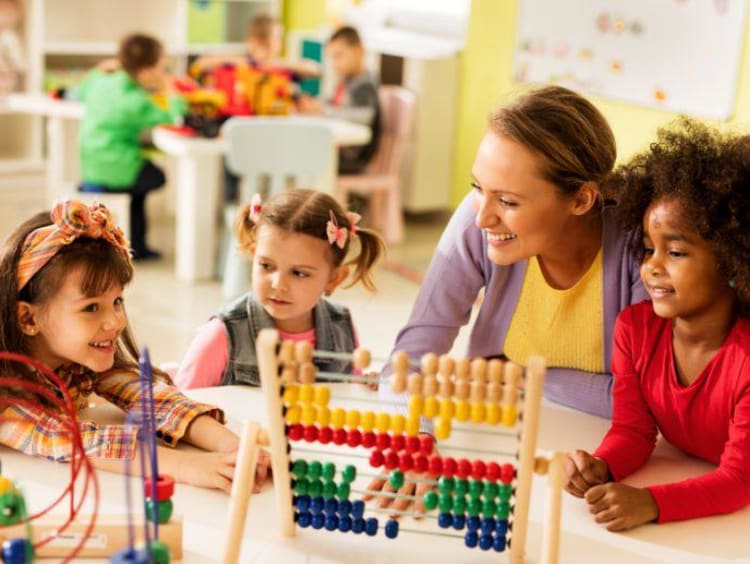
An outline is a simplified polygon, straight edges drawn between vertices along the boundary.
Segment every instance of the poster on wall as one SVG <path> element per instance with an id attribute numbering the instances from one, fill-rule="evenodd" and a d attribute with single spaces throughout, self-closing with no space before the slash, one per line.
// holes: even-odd
<path id="1" fill-rule="evenodd" d="M 734 113 L 739 68 L 746 25 L 747 0 L 521 0 L 514 59 L 514 79 L 526 83 L 556 83 L 581 92 L 700 117 L 727 119 Z"/>

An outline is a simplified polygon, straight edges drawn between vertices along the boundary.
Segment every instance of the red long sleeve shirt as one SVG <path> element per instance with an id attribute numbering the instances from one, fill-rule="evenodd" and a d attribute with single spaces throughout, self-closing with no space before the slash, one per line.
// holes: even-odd
<path id="1" fill-rule="evenodd" d="M 739 318 L 720 348 L 694 381 L 687 387 L 680 383 L 674 365 L 671 321 L 656 316 L 649 300 L 624 309 L 615 325 L 612 369 L 615 380 L 613 391 L 613 424 L 594 455 L 606 460 L 614 480 L 619 480 L 631 474 L 645 463 L 654 449 L 658 431 L 671 443 L 685 452 L 717 465 L 716 469 L 700 477 L 648 487 L 659 508 L 659 522 L 675 521 L 735 511 L 750 503 L 750 320 Z"/>

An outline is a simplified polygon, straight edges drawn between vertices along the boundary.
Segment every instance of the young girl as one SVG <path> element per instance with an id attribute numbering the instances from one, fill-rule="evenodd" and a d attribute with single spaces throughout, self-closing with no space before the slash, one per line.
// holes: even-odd
<path id="1" fill-rule="evenodd" d="M 98 204 L 90 207 L 79 201 L 69 200 L 56 204 L 52 212 L 39 214 L 24 222 L 6 241 L 0 257 L 0 350 L 25 354 L 50 367 L 66 382 L 78 411 L 87 406 L 90 394 L 95 393 L 126 411 L 139 406 L 140 390 L 136 346 L 128 326 L 122 291 L 133 275 L 129 249 L 120 229 L 113 224 L 108 209 Z M 189 452 L 161 447 L 158 452 L 161 468 L 177 481 L 204 487 L 230 490 L 239 438 L 222 425 L 223 413 L 218 408 L 188 400 L 161 375 L 154 379 L 154 396 L 157 437 L 172 448 L 181 440 L 197 446 L 208 452 Z M 38 410 L 11 404 L 0 412 L 0 443 L 25 453 L 60 461 L 70 461 L 72 439 L 63 422 L 44 414 L 41 402 Z M 80 430 L 85 447 L 98 469 L 121 472 L 125 458 L 137 458 L 136 437 L 125 424 L 100 425 L 93 421 L 81 421 Z M 54 387 L 41 373 L 17 363 L 1 362 L 0 371 L 3 375 L 23 378 L 47 387 Z M 15 393 L 6 388 L 0 392 L 7 398 Z M 258 472 L 262 482 L 266 470 L 265 466 Z"/>
<path id="2" fill-rule="evenodd" d="M 277 194 L 264 204 L 256 194 L 252 204 L 241 210 L 236 226 L 240 248 L 252 258 L 252 291 L 233 302 L 201 328 L 189 348 L 175 378 L 179 387 L 188 388 L 236 384 L 260 385 L 254 344 L 260 329 L 274 326 L 285 340 L 310 342 L 317 349 L 350 353 L 358 345 L 349 310 L 322 298 L 323 294 L 330 295 L 353 271 L 350 286 L 360 282 L 372 292 L 371 270 L 384 251 L 384 243 L 379 235 L 370 230 L 357 227 L 358 215 L 344 211 L 335 199 L 329 195 L 309 190 L 289 190 Z M 351 362 L 316 358 L 315 362 L 320 370 L 338 372 L 351 370 Z M 358 249 L 347 261 L 356 240 Z"/>
<path id="3" fill-rule="evenodd" d="M 683 120 L 677 128 L 659 132 L 659 142 L 619 171 L 612 186 L 620 195 L 620 209 L 625 226 L 642 232 L 641 278 L 652 299 L 625 309 L 616 321 L 612 367 L 615 379 L 613 425 L 593 455 L 581 450 L 569 457 L 567 491 L 585 498 L 596 521 L 617 532 L 652 521 L 667 522 L 735 511 L 750 502 L 750 262 L 750 139 L 724 136 L 691 120 Z M 682 451 L 717 465 L 716 469 L 698 478 L 640 488 L 619 483 L 649 460 L 658 432 Z"/>

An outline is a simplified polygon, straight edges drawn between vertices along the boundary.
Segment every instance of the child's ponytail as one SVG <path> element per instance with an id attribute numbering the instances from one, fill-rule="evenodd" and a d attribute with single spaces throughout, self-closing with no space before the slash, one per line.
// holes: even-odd
<path id="1" fill-rule="evenodd" d="M 359 253 L 347 261 L 345 265 L 354 267 L 350 283 L 346 286 L 349 287 L 361 282 L 367 290 L 374 292 L 375 288 L 372 278 L 372 269 L 379 260 L 385 253 L 385 244 L 381 236 L 376 232 L 370 229 L 356 227 L 355 238 L 359 240 Z"/>

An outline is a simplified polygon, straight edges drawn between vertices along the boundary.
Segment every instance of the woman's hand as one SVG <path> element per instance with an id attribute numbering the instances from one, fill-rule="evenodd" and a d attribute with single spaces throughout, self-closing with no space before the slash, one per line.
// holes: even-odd
<path id="1" fill-rule="evenodd" d="M 376 372 L 369 372 L 362 375 L 370 381 L 362 384 L 372 391 L 377 391 L 379 387 L 380 373 Z"/>
<path id="2" fill-rule="evenodd" d="M 582 450 L 578 450 L 573 453 L 568 453 L 566 464 L 566 476 L 565 490 L 577 497 L 583 497 L 591 487 L 610 481 L 609 470 L 605 461 L 599 458 L 596 458 L 587 452 Z"/>
<path id="3" fill-rule="evenodd" d="M 658 519 L 658 507 L 651 493 L 646 489 L 638 488 L 619 483 L 608 483 L 590 488 L 584 496 L 597 523 L 604 524 L 609 531 L 624 531 Z"/>

